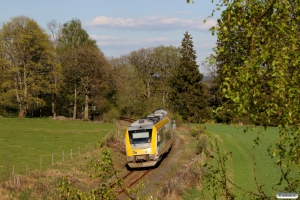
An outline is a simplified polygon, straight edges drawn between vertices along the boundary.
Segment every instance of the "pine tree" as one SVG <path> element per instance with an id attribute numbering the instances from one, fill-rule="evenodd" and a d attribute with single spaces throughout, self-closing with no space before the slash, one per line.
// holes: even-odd
<path id="1" fill-rule="evenodd" d="M 184 119 L 190 122 L 195 122 L 200 123 L 209 117 L 208 107 L 208 96 L 206 95 L 204 86 L 201 81 L 203 77 L 199 70 L 199 67 L 196 62 L 196 52 L 193 48 L 193 44 L 191 35 L 186 32 L 182 41 L 182 44 L 180 52 L 182 56 L 177 71 L 174 75 L 170 80 L 170 84 L 172 88 L 172 91 L 170 95 L 170 104 L 174 106 L 174 111 L 179 113 Z"/>

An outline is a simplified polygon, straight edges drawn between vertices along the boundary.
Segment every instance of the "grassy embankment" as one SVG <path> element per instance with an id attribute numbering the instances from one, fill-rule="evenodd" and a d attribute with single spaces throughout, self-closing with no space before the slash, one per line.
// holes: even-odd
<path id="1" fill-rule="evenodd" d="M 62 155 L 64 151 L 64 160 L 70 160 L 71 156 L 71 148 L 72 150 L 72 157 L 76 158 L 77 154 L 86 152 L 86 148 L 91 149 L 96 142 L 112 130 L 116 130 L 114 124 L 103 124 L 91 122 L 86 122 L 74 120 L 55 120 L 44 118 L 27 119 L 7 118 L 0 118 L 0 144 L 1 148 L 0 153 L 0 180 L 4 180 L 8 178 L 12 171 L 13 165 L 15 174 L 20 173 L 25 174 L 26 170 L 26 166 L 28 163 L 28 173 L 34 170 L 40 170 L 40 165 L 42 162 L 42 170 L 52 165 L 52 155 L 53 153 L 54 163 L 62 162 Z"/>
<path id="2" fill-rule="evenodd" d="M 254 152 L 256 164 L 256 176 L 260 185 L 264 185 L 263 188 L 270 196 L 275 196 L 277 192 L 272 190 L 272 186 L 278 182 L 280 175 L 279 169 L 274 167 L 275 159 L 271 159 L 267 151 L 268 147 L 278 136 L 278 128 L 274 127 L 268 127 L 266 131 L 263 128 L 259 129 L 264 134 L 261 138 L 261 143 L 253 149 L 253 142 L 257 135 L 257 131 L 249 132 L 244 133 L 245 126 L 237 129 L 235 126 L 211 124 L 213 125 L 206 125 L 207 130 L 211 135 L 213 139 L 217 138 L 218 143 L 221 153 L 232 151 L 232 157 L 227 162 L 227 167 L 229 178 L 235 183 L 241 187 L 251 191 L 257 192 L 254 176 L 254 164 L 252 156 L 253 152 Z M 190 189 L 184 199 L 190 199 L 199 198 L 200 194 L 196 189 Z M 233 187 L 234 194 L 238 197 L 242 197 L 240 190 Z"/>

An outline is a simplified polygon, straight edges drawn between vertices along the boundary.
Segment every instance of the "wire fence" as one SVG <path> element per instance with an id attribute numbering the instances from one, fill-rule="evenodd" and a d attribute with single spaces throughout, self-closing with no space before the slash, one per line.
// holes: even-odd
<path id="1" fill-rule="evenodd" d="M 42 172 L 44 170 L 59 163 L 63 163 L 73 159 L 78 158 L 82 155 L 95 150 L 96 148 L 101 147 L 101 143 L 97 144 L 88 144 L 83 147 L 81 146 L 76 147 L 78 148 L 72 149 L 64 149 L 59 153 L 52 153 L 37 157 L 35 161 L 32 161 L 27 163 L 15 164 L 11 162 L 7 162 L 5 166 L 0 170 L 1 175 L 0 178 L 3 180 L 13 179 L 14 182 L 18 183 L 18 175 L 29 175 L 31 172 L 38 171 Z"/>

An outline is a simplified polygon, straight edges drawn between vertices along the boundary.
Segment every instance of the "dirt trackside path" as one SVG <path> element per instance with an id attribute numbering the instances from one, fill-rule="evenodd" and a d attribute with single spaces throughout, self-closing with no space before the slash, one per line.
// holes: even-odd
<path id="1" fill-rule="evenodd" d="M 192 183 L 194 187 L 195 181 L 195 177 L 190 172 L 190 168 L 195 162 L 195 151 L 191 147 L 187 130 L 181 129 L 176 131 L 176 133 L 174 136 L 174 143 L 170 152 L 166 154 L 163 160 L 149 173 L 145 176 L 143 180 L 145 187 L 140 193 L 145 197 L 150 197 L 150 199 L 156 197 L 159 199 L 181 199 L 182 192 L 184 188 L 189 187 Z"/>

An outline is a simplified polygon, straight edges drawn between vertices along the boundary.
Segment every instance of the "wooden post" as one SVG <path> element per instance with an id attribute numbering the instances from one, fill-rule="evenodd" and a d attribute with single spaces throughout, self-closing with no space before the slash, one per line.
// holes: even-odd
<path id="1" fill-rule="evenodd" d="M 72 158 L 72 148 L 71 150 L 71 160 Z"/>
<path id="2" fill-rule="evenodd" d="M 14 166 L 13 164 L 12 171 L 12 177 L 14 174 Z"/>
<path id="3" fill-rule="evenodd" d="M 63 149 L 62 156 L 62 160 L 64 163 L 64 151 Z"/>
<path id="4" fill-rule="evenodd" d="M 78 148 L 78 156 L 80 156 L 80 145 Z"/>
<path id="5" fill-rule="evenodd" d="M 54 163 L 54 158 L 52 153 L 52 166 Z"/>
<path id="6" fill-rule="evenodd" d="M 117 129 L 117 135 L 119 131 L 119 128 L 117 122 L 117 120 L 115 124 L 115 125 Z"/>
<path id="7" fill-rule="evenodd" d="M 40 170 L 42 170 L 42 157 L 40 157 Z"/>
<path id="8" fill-rule="evenodd" d="M 26 176 L 28 172 L 28 162 L 26 165 Z"/>

